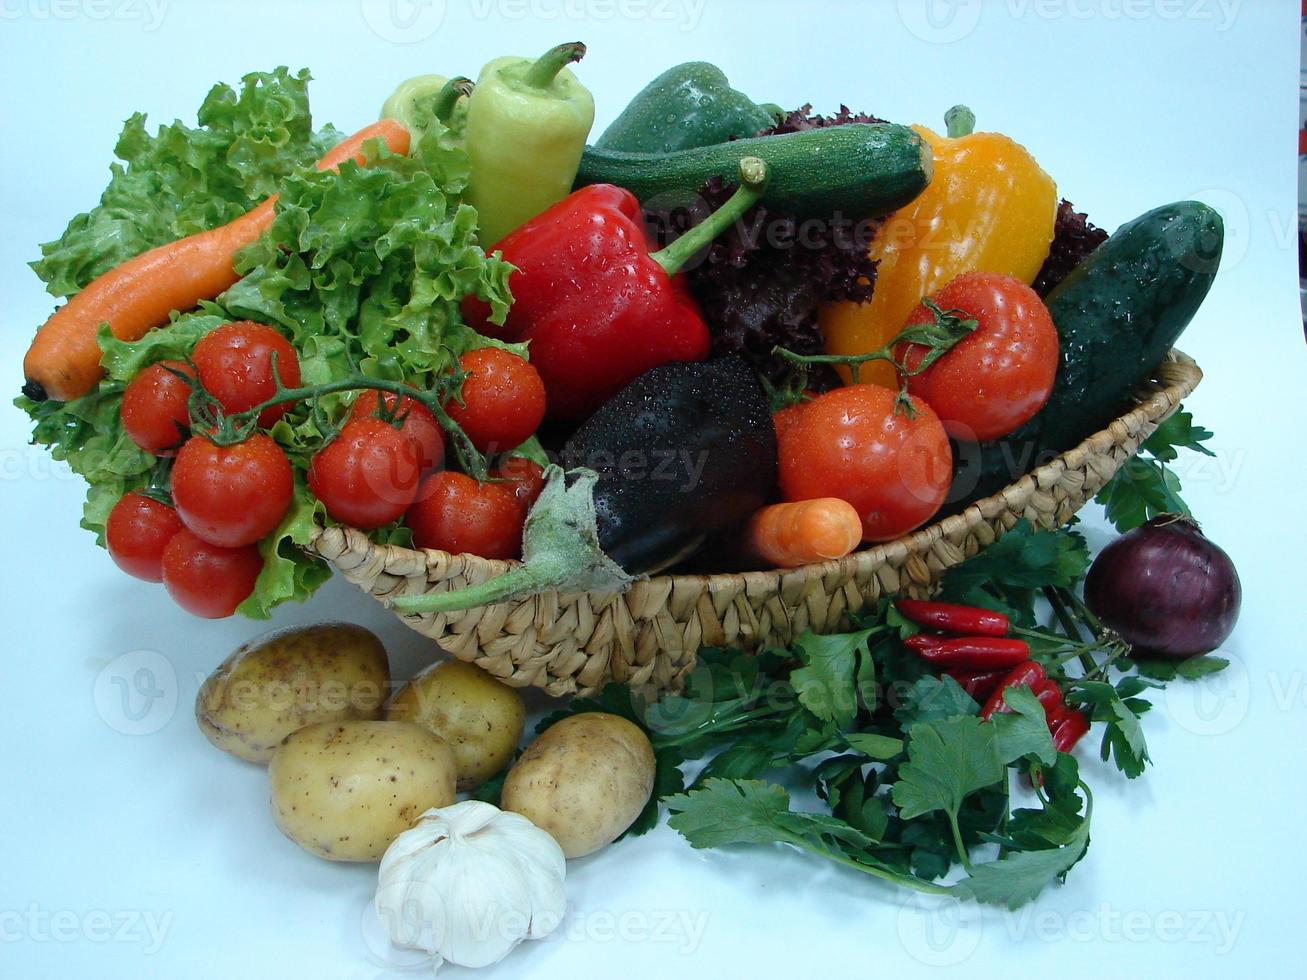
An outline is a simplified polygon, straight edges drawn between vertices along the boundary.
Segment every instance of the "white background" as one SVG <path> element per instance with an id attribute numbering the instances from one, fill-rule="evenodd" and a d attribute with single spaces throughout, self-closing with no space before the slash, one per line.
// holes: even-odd
<path id="1" fill-rule="evenodd" d="M 580 37 L 591 49 L 578 73 L 595 92 L 601 128 L 650 77 L 677 61 L 712 59 L 756 99 L 831 109 L 841 101 L 897 120 L 937 123 L 952 103 L 969 102 L 981 124 L 1023 139 L 1070 198 L 1108 229 L 1159 203 L 1197 195 L 1227 215 L 1226 262 L 1207 304 L 1181 343 L 1208 372 L 1189 406 L 1216 434 L 1217 461 L 1182 468 L 1189 501 L 1242 571 L 1246 603 L 1228 654 L 1236 666 L 1209 684 L 1173 690 L 1146 721 L 1155 767 L 1133 784 L 1087 761 L 1097 798 L 1092 849 L 1068 882 L 1017 914 L 921 905 L 882 885 L 777 848 L 696 853 L 667 828 L 570 865 L 567 935 L 520 950 L 493 976 L 923 975 L 959 962 L 980 975 L 1255 975 L 1292 970 L 1301 950 L 1307 700 L 1302 657 L 1303 337 L 1295 284 L 1295 158 L 1299 6 L 1289 0 L 1007 0 L 990 3 L 736 3 L 717 0 L 469 0 L 237 3 L 125 0 L 0 0 L 4 177 L 0 181 L 0 360 L 17 395 L 21 354 L 52 303 L 24 264 L 102 189 L 119 123 L 137 108 L 159 121 L 192 115 L 211 83 L 280 64 L 313 68 L 316 117 L 349 131 L 371 120 L 395 82 L 419 72 L 475 74 L 484 60 Z M 212 750 L 193 725 L 191 705 L 201 677 L 259 626 L 188 619 L 158 589 L 121 576 L 78 524 L 81 485 L 26 442 L 26 419 L 0 406 L 4 556 L 0 571 L 7 641 L 0 663 L 0 977 L 370 977 L 385 975 L 360 929 L 374 870 L 320 862 L 281 837 L 269 819 L 264 772 Z M 339 579 L 306 606 L 280 610 L 276 624 L 346 617 L 383 635 L 402 678 L 436 651 Z M 121 679 L 152 676 L 164 697 L 122 699 Z M 1096 513 L 1089 515 L 1094 543 L 1107 540 Z"/>

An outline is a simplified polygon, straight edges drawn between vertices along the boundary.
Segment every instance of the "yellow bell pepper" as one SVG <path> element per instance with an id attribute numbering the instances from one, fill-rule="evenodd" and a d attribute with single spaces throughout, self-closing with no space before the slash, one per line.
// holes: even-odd
<path id="1" fill-rule="evenodd" d="M 941 136 L 922 126 L 913 126 L 934 152 L 934 176 L 924 191 L 911 203 L 893 214 L 879 229 L 870 246 L 870 257 L 879 261 L 873 297 L 867 303 L 836 303 L 822 310 L 820 321 L 828 354 L 858 356 L 881 348 L 900 332 L 910 312 L 922 301 L 962 273 L 977 271 L 1007 274 L 1032 284 L 1046 258 L 1053 235 L 1057 204 L 1056 186 L 1026 149 L 1002 133 L 973 133 L 974 115 L 961 105 L 947 114 L 948 136 Z M 873 361 L 860 366 L 859 381 L 897 387 L 894 367 L 886 361 Z M 838 367 L 847 382 L 852 379 L 847 366 Z"/>
<path id="2" fill-rule="evenodd" d="M 467 105 L 467 145 L 471 174 L 466 201 L 478 210 L 480 242 L 488 252 L 504 235 L 569 195 L 595 114 L 592 95 L 565 66 L 582 58 L 586 45 L 575 42 L 557 46 L 535 60 L 507 56 L 490 61 L 482 70 Z"/>

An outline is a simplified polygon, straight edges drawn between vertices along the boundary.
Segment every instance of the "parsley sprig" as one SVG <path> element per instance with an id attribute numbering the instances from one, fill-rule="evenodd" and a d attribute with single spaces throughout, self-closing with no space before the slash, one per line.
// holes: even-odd
<path id="1" fill-rule="evenodd" d="M 917 630 L 886 600 L 856 620 L 850 633 L 822 636 L 804 633 L 789 646 L 748 654 L 731 650 L 703 650 L 681 693 L 652 698 L 615 684 L 541 721 L 541 731 L 565 715 L 588 711 L 614 712 L 643 727 L 655 749 L 657 768 L 653 798 L 627 834 L 640 834 L 656 826 L 662 805 L 669 813 L 668 824 L 696 848 L 785 845 L 899 887 L 1015 908 L 1031 900 L 1085 857 L 1090 835 L 1093 800 L 1075 758 L 1055 750 L 1041 703 L 1026 688 L 1009 689 L 1005 699 L 1012 711 L 983 722 L 979 705 L 950 676 L 937 676 L 900 641 Z M 1068 699 L 1102 728 L 1102 755 L 1131 779 L 1141 775 L 1150 761 L 1141 719 L 1150 706 L 1145 695 L 1162 683 L 1142 673 L 1122 642 L 1093 619 L 1075 593 L 1090 563 L 1085 541 L 1075 530 L 1037 531 L 1023 521 L 988 549 L 944 576 L 944 598 L 1005 611 Z M 1058 628 L 1040 625 L 1039 612 L 1051 609 Z M 499 789 L 491 785 L 481 795 L 494 801 Z"/>

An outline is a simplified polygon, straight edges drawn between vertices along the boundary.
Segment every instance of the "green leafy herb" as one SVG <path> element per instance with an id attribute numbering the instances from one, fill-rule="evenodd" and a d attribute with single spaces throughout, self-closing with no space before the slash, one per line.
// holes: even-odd
<path id="1" fill-rule="evenodd" d="M 1230 662 L 1224 658 L 1208 655 L 1187 658 L 1183 660 L 1165 659 L 1152 659 L 1132 657 L 1133 665 L 1141 676 L 1160 681 L 1168 681 L 1176 679 L 1197 680 L 1226 669 Z"/>
<path id="2" fill-rule="evenodd" d="M 1146 683 L 1137 677 L 1126 677 L 1115 687 L 1103 681 L 1077 681 L 1067 694 L 1092 708 L 1092 720 L 1105 724 L 1100 754 L 1105 761 L 1111 758 L 1128 778 L 1135 778 L 1141 775 L 1150 759 L 1139 716 L 1150 708 L 1150 703 L 1135 696 Z"/>
<path id="3" fill-rule="evenodd" d="M 790 679 L 799 701 L 820 720 L 833 723 L 840 728 L 848 727 L 856 713 L 857 705 L 855 677 L 859 674 L 859 661 L 871 662 L 866 646 L 873 628 L 847 634 L 817 635 L 807 631 L 795 641 L 795 653 L 803 665 L 792 672 Z M 874 668 L 871 681 L 874 685 Z"/>
<path id="4" fill-rule="evenodd" d="M 942 598 L 947 601 L 993 609 L 1004 613 L 1024 627 L 1035 623 L 1035 601 L 1044 585 L 1071 588 L 1077 585 L 1087 571 L 1090 560 L 1087 544 L 1082 536 L 1073 530 L 1035 530 L 1023 519 L 996 541 L 971 559 L 949 570 L 943 578 Z"/>
<path id="5" fill-rule="evenodd" d="M 1010 712 L 996 714 L 991 721 L 996 734 L 996 747 L 1000 758 L 1005 764 L 1027 756 L 1050 766 L 1056 762 L 1057 753 L 1053 745 L 1044 709 L 1028 687 L 1015 687 L 1007 690 L 1003 699 Z"/>
<path id="6" fill-rule="evenodd" d="M 1187 449 L 1209 456 L 1216 455 L 1203 444 L 1214 434 L 1203 427 L 1194 425 L 1191 413 L 1180 410 L 1164 421 L 1141 446 L 1139 454 L 1129 459 L 1095 497 L 1096 501 L 1104 506 L 1107 518 L 1120 532 L 1128 531 L 1154 517 L 1167 513 L 1190 514 L 1190 508 L 1180 495 L 1181 487 L 1179 476 L 1165 465 L 1178 459 L 1180 449 Z"/>
<path id="7" fill-rule="evenodd" d="M 1034 899 L 1048 885 L 1064 876 L 1069 869 L 1083 857 L 1089 838 L 1089 821 L 1088 817 L 1080 822 L 1064 845 L 1052 848 L 1020 851 L 1008 855 L 997 861 L 974 865 L 968 877 L 955 886 L 960 894 L 980 902 L 1005 905 L 1013 910 Z"/>
<path id="8" fill-rule="evenodd" d="M 899 769 L 899 781 L 894 784 L 892 797 L 905 820 L 941 809 L 954 822 L 965 797 L 1002 779 L 1005 769 L 998 752 L 995 728 L 968 714 L 943 721 L 914 723 L 908 730 L 908 762 Z"/>

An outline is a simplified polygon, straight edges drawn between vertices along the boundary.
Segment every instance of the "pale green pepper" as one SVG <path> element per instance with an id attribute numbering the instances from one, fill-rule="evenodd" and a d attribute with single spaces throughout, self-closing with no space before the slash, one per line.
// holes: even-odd
<path id="1" fill-rule="evenodd" d="M 450 79 L 438 74 L 428 74 L 413 77 L 401 83 L 383 103 L 380 118 L 394 119 L 404 124 L 410 131 L 413 146 L 421 139 L 433 114 L 454 133 L 456 139 L 461 139 L 465 131 L 468 99 L 473 84 L 468 79 L 461 77 Z"/>
<path id="2" fill-rule="evenodd" d="M 565 66 L 582 58 L 586 46 L 576 42 L 557 46 L 537 60 L 514 57 L 497 58 L 485 66 L 467 103 L 467 144 L 471 173 L 467 200 L 479 213 L 479 240 L 487 250 L 512 230 L 570 194 L 594 116 L 593 97 Z"/>

